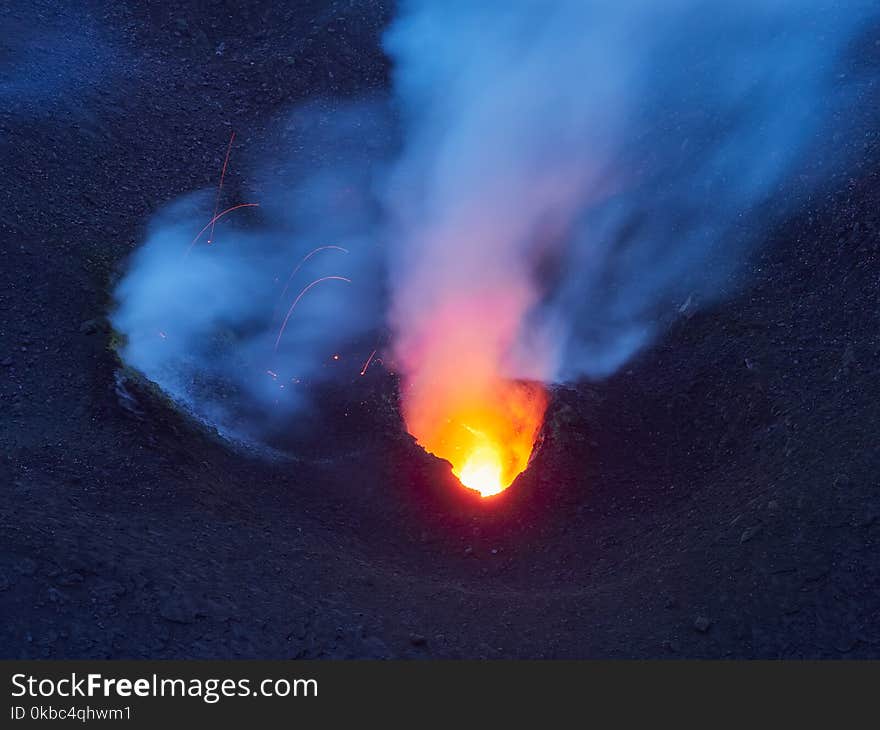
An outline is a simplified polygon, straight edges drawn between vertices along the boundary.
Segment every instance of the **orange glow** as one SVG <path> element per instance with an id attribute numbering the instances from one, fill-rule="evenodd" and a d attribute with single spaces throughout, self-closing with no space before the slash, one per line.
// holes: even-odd
<path id="1" fill-rule="evenodd" d="M 483 444 L 478 446 L 472 451 L 456 474 L 463 485 L 478 492 L 485 497 L 500 493 L 505 487 L 503 480 L 502 456 L 492 444 Z"/>
<path id="2" fill-rule="evenodd" d="M 424 322 L 423 336 L 409 341 L 399 350 L 413 366 L 405 377 L 401 394 L 403 415 L 408 430 L 426 450 L 451 463 L 453 471 L 463 485 L 486 497 L 504 491 L 527 466 L 544 417 L 548 399 L 544 385 L 533 381 L 515 380 L 505 376 L 504 357 L 509 341 L 505 335 L 513 330 L 503 320 L 518 317 L 517 307 L 507 306 L 517 293 L 508 291 L 496 297 L 482 296 L 479 302 L 460 300 L 435 309 Z"/>
<path id="3" fill-rule="evenodd" d="M 436 420 L 432 429 L 410 409 L 407 421 L 411 431 L 425 449 L 452 464 L 453 472 L 464 486 L 478 492 L 484 497 L 500 493 L 526 468 L 546 409 L 547 399 L 545 389 L 538 384 L 510 381 L 499 378 L 478 397 L 459 403 L 447 401 L 449 406 L 445 418 Z"/>
<path id="4" fill-rule="evenodd" d="M 207 241 L 208 245 L 214 241 L 214 235 L 215 225 L 218 218 L 219 205 L 224 181 L 233 143 L 235 138 L 235 131 L 233 130 L 231 134 L 223 164 L 215 202 L 214 213 L 211 222 L 211 231 Z"/>

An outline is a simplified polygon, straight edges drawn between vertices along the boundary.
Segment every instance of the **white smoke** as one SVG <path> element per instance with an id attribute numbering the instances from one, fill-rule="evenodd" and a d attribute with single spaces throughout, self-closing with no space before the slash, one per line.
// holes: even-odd
<path id="1" fill-rule="evenodd" d="M 726 292 L 739 263 L 768 230 L 846 165 L 851 116 L 871 81 L 847 68 L 847 51 L 876 19 L 875 2 L 815 0 L 706 0 L 530 1 L 404 0 L 384 42 L 395 67 L 390 100 L 301 110 L 283 142 L 290 154 L 269 156 L 259 173 L 260 209 L 230 214 L 212 245 L 197 245 L 185 263 L 182 254 L 211 211 L 212 190 L 181 202 L 161 214 L 118 288 L 114 324 L 127 338 L 122 357 L 199 415 L 231 431 L 247 410 L 253 423 L 292 413 L 306 401 L 294 387 L 279 397 L 279 384 L 331 377 L 326 358 L 346 346 L 365 354 L 385 320 L 394 331 L 393 351 L 405 376 L 453 365 L 462 348 L 508 375 L 549 381 L 608 375 L 656 338 L 684 299 L 707 303 Z M 350 250 L 312 257 L 280 306 L 286 307 L 303 284 L 325 275 L 346 276 L 353 283 L 327 282 L 304 297 L 275 354 L 280 290 L 293 265 L 315 247 L 331 244 Z M 448 346 L 436 343 L 438 322 L 451 337 Z"/>
<path id="2" fill-rule="evenodd" d="M 287 156 L 263 155 L 246 201 L 228 197 L 237 193 L 225 188 L 223 210 L 234 203 L 255 201 L 259 206 L 233 210 L 215 223 L 212 242 L 209 230 L 192 243 L 213 215 L 217 190 L 208 190 L 176 202 L 153 219 L 145 243 L 135 252 L 115 292 L 117 306 L 111 317 L 114 326 L 124 337 L 121 356 L 191 412 L 230 436 L 251 440 L 264 438 L 307 404 L 314 384 L 355 376 L 381 319 L 383 279 L 375 231 L 377 210 L 370 193 L 375 161 L 388 155 L 374 145 L 385 144 L 385 121 L 373 105 L 367 102 L 350 105 L 316 104 L 297 111 L 281 124 L 269 146 L 289 149 Z M 247 152 L 231 159 L 230 165 L 247 166 Z M 301 291 L 323 277 L 334 277 L 316 284 L 290 309 Z"/>
<path id="3" fill-rule="evenodd" d="M 423 343 L 436 323 L 430 314 L 452 302 L 484 298 L 487 291 L 507 291 L 516 299 L 517 315 L 510 319 L 486 312 L 500 329 L 508 374 L 549 380 L 608 375 L 654 339 L 683 300 L 712 302 L 755 240 L 844 162 L 844 145 L 831 143 L 831 131 L 846 132 L 846 121 L 831 116 L 858 101 L 859 80 L 840 66 L 842 54 L 876 14 L 876 3 L 820 0 L 746 0 L 734 4 L 717 0 L 504 2 L 407 0 L 385 41 L 395 67 L 395 90 L 405 123 L 406 141 L 388 197 L 395 224 L 392 315 L 401 356 L 414 368 L 425 368 Z"/>

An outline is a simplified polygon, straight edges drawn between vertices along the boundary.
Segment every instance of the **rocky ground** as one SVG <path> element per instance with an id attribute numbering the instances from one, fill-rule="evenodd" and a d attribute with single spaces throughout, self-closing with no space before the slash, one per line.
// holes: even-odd
<path id="1" fill-rule="evenodd" d="M 17 44 L 39 27 L 42 40 L 28 58 L 42 82 L 25 92 L 0 83 L 0 489 L 0 653 L 4 658 L 683 657 L 877 657 L 880 653 L 880 428 L 880 136 L 866 132 L 852 169 L 779 229 L 744 264 L 751 285 L 722 305 L 682 315 L 664 340 L 607 382 L 558 388 L 534 466 L 501 499 L 483 503 L 457 487 L 446 466 L 422 453 L 401 430 L 393 404 L 394 378 L 378 368 L 356 386 L 364 447 L 332 459 L 271 461 L 230 448 L 174 410 L 141 383 L 122 377 L 105 320 L 113 277 L 140 240 L 149 215 L 182 193 L 214 185 L 231 127 L 243 146 L 256 139 L 277 111 L 316 95 L 344 95 L 385 86 L 389 72 L 376 41 L 391 11 L 380 3 L 145 3 L 90 0 L 69 13 L 61 4 L 35 0 L 6 4 L 0 12 L 0 64 L 19 57 Z"/>

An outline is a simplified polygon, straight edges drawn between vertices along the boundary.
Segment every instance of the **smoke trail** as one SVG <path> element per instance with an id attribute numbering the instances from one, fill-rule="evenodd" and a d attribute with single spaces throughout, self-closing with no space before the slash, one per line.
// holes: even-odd
<path id="1" fill-rule="evenodd" d="M 398 355 L 414 382 L 438 382 L 438 371 L 456 370 L 463 352 L 487 369 L 543 380 L 607 375 L 650 342 L 684 299 L 711 302 L 759 233 L 840 166 L 843 145 L 830 143 L 831 116 L 853 102 L 853 74 L 837 66 L 842 54 L 875 12 L 871 3 L 818 0 L 747 0 L 735 4 L 705 0 L 594 2 L 438 2 L 411 0 L 385 38 L 395 65 L 395 90 L 407 126 L 406 146 L 390 186 L 389 203 L 395 223 L 392 314 Z"/>
<path id="2" fill-rule="evenodd" d="M 117 306 L 111 318 L 114 326 L 124 337 L 121 356 L 191 412 L 226 435 L 251 441 L 268 439 L 307 403 L 315 383 L 355 378 L 374 340 L 370 334 L 381 322 L 383 276 L 375 235 L 377 211 L 370 192 L 374 161 L 384 159 L 385 121 L 378 106 L 364 102 L 332 108 L 318 103 L 293 113 L 266 145 L 293 151 L 288 157 L 251 152 L 262 159 L 253 175 L 255 192 L 248 193 L 260 206 L 233 210 L 216 223 L 213 242 L 208 245 L 206 232 L 193 244 L 194 237 L 211 220 L 217 190 L 207 190 L 177 201 L 153 220 L 145 244 L 136 251 L 115 293 Z M 245 166 L 241 155 L 230 164 Z"/>
<path id="3" fill-rule="evenodd" d="M 728 292 L 739 262 L 770 228 L 845 165 L 853 118 L 870 79 L 847 66 L 847 51 L 876 20 L 872 2 L 817 0 L 684 0 L 556 1 L 405 0 L 384 41 L 395 68 L 391 101 L 301 109 L 295 131 L 275 141 L 291 155 L 266 154 L 258 178 L 260 210 L 241 213 L 249 232 L 237 228 L 234 211 L 217 228 L 217 242 L 196 247 L 184 266 L 180 261 L 194 233 L 211 217 L 213 190 L 181 201 L 158 218 L 118 288 L 114 325 L 127 337 L 122 356 L 199 416 L 228 432 L 259 434 L 308 402 L 292 384 L 334 377 L 327 356 L 346 347 L 362 348 L 355 371 L 375 345 L 374 331 L 386 321 L 394 332 L 391 355 L 403 377 L 402 400 L 407 427 L 423 444 L 454 462 L 494 490 L 524 467 L 546 403 L 540 383 L 610 374 L 657 337 L 686 298 L 706 304 Z M 279 340 L 279 319 L 304 286 L 323 279 L 302 298 Z M 326 250 L 296 267 L 314 248 L 331 245 L 351 251 Z M 465 463 L 463 453 L 481 453 L 480 463 Z"/>

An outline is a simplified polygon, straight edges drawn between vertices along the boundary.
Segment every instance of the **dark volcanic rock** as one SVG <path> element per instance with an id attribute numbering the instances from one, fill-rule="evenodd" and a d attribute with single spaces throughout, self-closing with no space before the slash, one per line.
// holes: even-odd
<path id="1" fill-rule="evenodd" d="M 0 656 L 28 658 L 437 658 L 724 657 L 880 657 L 880 563 L 877 559 L 880 396 L 880 165 L 878 124 L 854 141 L 852 170 L 815 194 L 741 262 L 740 280 L 710 307 L 683 296 L 670 331 L 617 373 L 600 382 L 555 386 L 542 441 L 531 466 L 509 491 L 484 502 L 455 483 L 447 464 L 426 455 L 402 429 L 391 362 L 331 393 L 309 391 L 317 407 L 295 425 L 311 439 L 270 458 L 221 441 L 125 370 L 108 344 L 105 318 L 115 282 L 157 211 L 192 191 L 207 191 L 210 206 L 231 129 L 238 133 L 223 192 L 233 202 L 251 188 L 247 165 L 286 154 L 275 133 L 297 106 L 314 99 L 385 93 L 389 68 L 379 43 L 391 6 L 374 2 L 143 3 L 132 0 L 89 0 L 74 23 L 58 2 L 13 0 L 0 4 L 0 46 L 14 27 L 82 34 L 99 21 L 111 48 L 99 67 L 71 64 L 77 90 L 47 104 L 0 104 L 0 210 L 0 487 Z M 871 97 L 861 107 L 880 109 Z"/>

